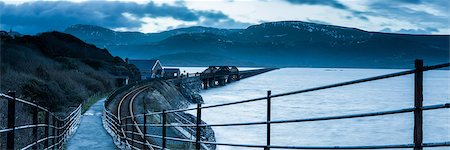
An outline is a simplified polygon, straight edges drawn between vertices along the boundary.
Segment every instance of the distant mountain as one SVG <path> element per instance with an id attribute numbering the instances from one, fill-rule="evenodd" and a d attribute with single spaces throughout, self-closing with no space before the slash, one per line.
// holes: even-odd
<path id="1" fill-rule="evenodd" d="M 146 33 L 148 34 L 137 32 L 117 32 L 103 27 L 90 25 L 84 25 L 78 24 L 69 27 L 64 30 L 65 33 L 71 34 L 90 43 L 95 43 L 97 46 L 104 47 L 121 45 L 144 44 L 148 44 L 153 42 L 157 42 L 169 37 L 180 34 L 199 33 L 210 33 L 218 35 L 226 35 L 230 34 L 241 30 L 237 29 L 221 29 L 206 27 L 196 26 L 171 30 L 158 33 Z"/>
<path id="2" fill-rule="evenodd" d="M 282 21 L 280 22 L 270 22 L 251 26 L 245 29 L 230 30 L 200 27 L 182 28 L 159 33 L 145 34 L 132 42 L 126 42 L 130 39 L 117 41 L 105 46 L 113 53 L 122 57 L 143 58 L 151 58 L 169 54 L 184 53 L 194 54 L 199 53 L 207 53 L 217 56 L 228 57 L 241 62 L 250 62 L 258 66 L 297 67 L 354 67 L 377 68 L 410 68 L 414 59 L 424 59 L 427 64 L 449 62 L 449 35 L 416 35 L 369 32 L 359 29 L 295 21 Z M 99 30 L 86 32 L 66 30 L 78 37 L 85 39 L 89 42 L 88 38 L 82 38 L 89 34 L 76 35 L 82 33 L 95 33 Z M 204 61 L 194 65 L 207 65 L 215 62 Z M 122 35 L 129 32 L 117 32 L 111 31 L 117 35 Z M 93 44 L 100 46 L 102 43 L 91 40 Z M 129 43 L 123 46 L 119 43 Z M 109 35 L 104 38 L 108 39 Z"/>

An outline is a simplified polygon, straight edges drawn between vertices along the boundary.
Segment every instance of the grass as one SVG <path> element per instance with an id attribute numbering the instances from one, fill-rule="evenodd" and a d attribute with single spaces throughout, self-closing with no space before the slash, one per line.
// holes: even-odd
<path id="1" fill-rule="evenodd" d="M 83 114 L 94 104 L 101 99 L 106 97 L 112 92 L 107 92 L 105 93 L 97 93 L 91 96 L 83 103 L 82 110 L 82 114 Z"/>

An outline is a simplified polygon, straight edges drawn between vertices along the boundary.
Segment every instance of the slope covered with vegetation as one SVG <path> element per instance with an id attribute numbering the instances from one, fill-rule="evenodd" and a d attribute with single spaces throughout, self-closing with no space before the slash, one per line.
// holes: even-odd
<path id="1" fill-rule="evenodd" d="M 47 107 L 54 111 L 68 111 L 66 108 L 77 105 L 86 101 L 91 96 L 98 93 L 102 93 L 113 90 L 117 85 L 117 77 L 129 76 L 131 81 L 138 79 L 140 75 L 135 67 L 126 63 L 118 57 L 114 57 L 105 49 L 100 49 L 93 45 L 88 44 L 73 36 L 68 34 L 57 32 L 47 32 L 34 36 L 13 37 L 6 34 L 1 35 L 1 47 L 0 92 L 4 93 L 10 90 L 17 91 L 17 95 L 22 98 L 29 100 L 35 100 L 39 105 Z"/>

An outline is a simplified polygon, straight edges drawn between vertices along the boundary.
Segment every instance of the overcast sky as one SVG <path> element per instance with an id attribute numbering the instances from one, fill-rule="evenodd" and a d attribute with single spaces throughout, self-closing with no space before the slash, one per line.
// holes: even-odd
<path id="1" fill-rule="evenodd" d="M 110 1 L 87 1 L 83 0 L 61 1 L 0 1 L 0 26 L 3 31 L 11 28 L 16 31 L 27 34 L 33 34 L 46 31 L 57 30 L 63 30 L 67 27 L 76 24 L 84 24 L 97 25 L 113 29 L 117 31 L 138 31 L 147 33 L 158 32 L 179 27 L 194 26 L 204 26 L 222 28 L 245 28 L 251 25 L 274 21 L 295 20 L 357 28 L 369 31 L 375 31 L 417 34 L 450 34 L 450 0 L 278 0 L 274 1 L 266 0 L 248 0 L 244 1 L 234 0 L 201 0 L 175 1 L 165 0 L 156 1 L 134 0 Z"/>

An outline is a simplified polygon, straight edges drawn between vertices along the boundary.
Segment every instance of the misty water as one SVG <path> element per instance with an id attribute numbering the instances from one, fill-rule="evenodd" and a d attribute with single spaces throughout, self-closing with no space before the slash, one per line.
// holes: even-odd
<path id="1" fill-rule="evenodd" d="M 272 99 L 272 120 L 297 119 L 382 111 L 414 107 L 413 94 L 413 75 L 408 75 L 388 79 L 305 93 L 276 98 Z M 400 114 L 350 119 L 298 123 L 276 124 L 271 125 L 271 145 L 314 146 L 330 146 L 339 145 L 344 146 L 367 145 L 406 144 L 413 143 L 413 112 Z M 401 69 L 354 69 L 312 68 L 287 68 L 270 72 L 249 78 L 220 87 L 204 90 L 200 93 L 204 100 L 203 106 L 237 101 L 266 96 L 267 90 L 271 90 L 272 94 L 276 94 L 309 88 L 369 77 L 402 71 Z M 266 121 L 266 100 L 254 102 L 202 110 L 202 119 L 210 124 L 223 123 L 235 123 L 259 121 Z M 241 144 L 257 144 L 262 145 L 266 144 L 266 125 L 258 125 L 254 126 L 213 127 L 217 142 Z M 424 72 L 424 105 L 450 103 L 450 70 L 437 70 Z M 450 109 L 424 111 L 424 142 L 439 142 L 450 141 Z M 240 147 L 218 146 L 218 150 L 250 149 Z M 191 72 L 196 72 L 205 68 L 182 68 Z M 443 147 L 427 149 L 446 149 Z M 195 111 L 190 112 L 195 115 Z"/>

